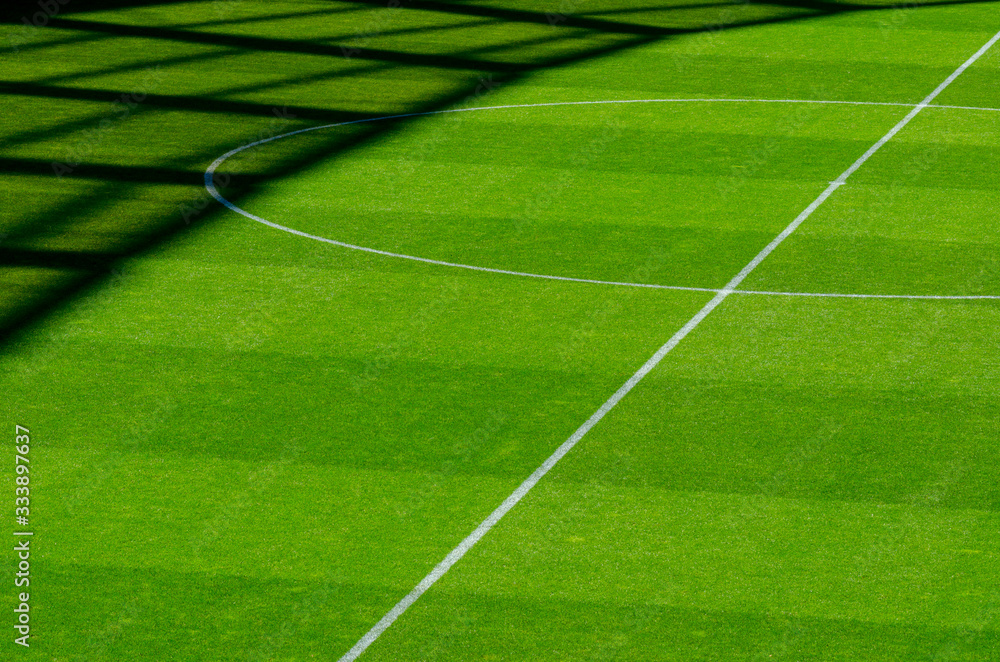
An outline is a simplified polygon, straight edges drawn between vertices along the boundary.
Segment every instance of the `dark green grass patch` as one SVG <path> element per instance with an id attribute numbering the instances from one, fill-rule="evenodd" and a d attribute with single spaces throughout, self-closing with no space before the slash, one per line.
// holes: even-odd
<path id="1" fill-rule="evenodd" d="M 209 202 L 201 183 L 205 167 L 227 150 L 293 129 L 393 114 L 488 105 L 672 97 L 840 100 L 918 103 L 997 30 L 995 3 L 871 10 L 887 3 L 646 5 L 616 0 L 575 7 L 504 2 L 410 3 L 394 10 L 366 2 L 164 3 L 87 12 L 80 0 L 41 30 L 24 32 L 17 16 L 3 26 L 7 109 L 0 127 L 3 349 L 0 377 L 6 420 L 32 429 L 33 645 L 25 660 L 335 660 L 420 580 L 708 300 L 711 294 L 554 282 L 446 268 L 352 251 L 266 228 Z M 365 655 L 375 659 L 990 660 L 997 657 L 997 305 L 981 303 L 797 299 L 733 295 L 684 341 L 503 521 Z M 225 165 L 227 195 L 251 211 L 306 232 L 425 257 L 553 275 L 720 287 L 908 110 L 902 107 L 695 103 L 543 108 L 447 114 L 316 131 L 242 154 Z M 748 288 L 881 293 L 994 294 L 995 117 L 987 112 L 926 109 L 761 266 Z M 995 106 L 996 55 L 990 54 L 954 83 L 940 102 Z"/>

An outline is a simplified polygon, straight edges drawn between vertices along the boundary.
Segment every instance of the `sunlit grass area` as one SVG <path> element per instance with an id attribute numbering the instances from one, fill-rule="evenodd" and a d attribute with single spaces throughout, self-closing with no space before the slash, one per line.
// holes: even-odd
<path id="1" fill-rule="evenodd" d="M 16 524 L 13 460 L 3 468 L 7 533 L 31 530 L 30 648 L 5 641 L 12 660 L 339 660 L 683 327 L 695 327 L 482 539 L 361 654 L 361 660 L 994 660 L 1000 653 L 1000 391 L 1000 271 L 997 225 L 1000 119 L 1000 45 L 986 51 L 870 158 L 706 317 L 698 312 L 826 189 L 1000 30 L 995 2 L 858 2 L 424 1 L 141 2 L 73 0 L 48 13 L 30 2 L 3 9 L 0 138 L 0 385 L 11 446 L 17 425 L 30 429 L 30 525 Z M 209 176 L 236 214 L 205 190 L 205 172 L 220 156 L 250 143 Z M 21 600 L 11 580 L 0 599 L 9 617 Z"/>

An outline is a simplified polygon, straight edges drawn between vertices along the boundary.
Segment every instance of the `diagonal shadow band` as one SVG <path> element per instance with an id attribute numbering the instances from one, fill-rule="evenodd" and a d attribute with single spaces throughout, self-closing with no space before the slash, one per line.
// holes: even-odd
<path id="1" fill-rule="evenodd" d="M 394 49 L 348 49 L 319 41 L 200 32 L 160 25 L 130 25 L 50 16 L 47 21 L 60 40 L 68 30 L 95 44 L 139 36 L 165 45 L 186 43 L 201 44 L 264 57 L 305 55 L 327 57 L 333 63 L 352 59 L 377 63 L 381 68 L 429 71 L 448 83 L 404 102 L 405 112 L 420 113 L 450 108 L 482 96 L 495 86 L 511 84 L 540 71 L 604 57 L 679 34 L 712 33 L 772 23 L 790 23 L 843 12 L 873 10 L 868 6 L 788 0 L 779 15 L 738 22 L 707 21 L 696 28 L 664 28 L 652 24 L 674 9 L 668 6 L 645 7 L 656 15 L 648 26 L 637 22 L 634 13 L 628 23 L 576 16 L 553 17 L 544 13 L 465 2 L 396 2 L 409 22 L 426 22 L 403 30 L 381 25 L 371 34 L 410 33 L 420 26 L 429 34 L 452 27 L 441 23 L 440 15 L 460 15 L 509 22 L 514 40 L 475 44 L 472 48 L 455 50 L 448 38 L 441 43 L 448 53 L 410 52 L 407 42 Z M 166 198 L 153 217 L 121 219 L 123 228 L 109 246 L 75 248 L 71 240 L 54 249 L 33 237 L 50 236 L 59 222 L 71 229 L 73 218 L 86 214 L 113 217 L 109 205 L 139 194 L 139 188 L 169 184 L 188 189 L 187 200 L 204 193 L 200 173 L 218 153 L 214 145 L 190 145 L 179 155 L 162 155 L 159 165 L 107 162 L 95 158 L 79 164 L 70 177 L 105 184 L 54 211 L 22 209 L 22 218 L 10 220 L 0 254 L 0 266 L 7 269 L 41 265 L 73 272 L 66 285 L 45 291 L 15 307 L 18 313 L 0 317 L 0 348 L 63 305 L 102 285 L 115 261 L 137 257 L 215 217 L 222 207 L 203 207 L 194 222 L 179 210 L 186 199 Z M 311 103 L 288 103 L 283 90 L 301 80 L 327 80 L 333 73 L 282 72 L 276 81 L 262 77 L 260 84 L 244 86 L 266 100 L 211 98 L 203 94 L 151 93 L 142 102 L 151 114 L 159 110 L 205 112 L 246 124 L 252 137 L 251 120 L 267 118 L 274 107 L 284 107 L 299 121 L 333 122 L 364 118 L 367 114 L 330 101 L 321 90 Z M 329 138 L 257 171 L 234 174 L 227 192 L 238 200 L 278 173 L 286 177 L 403 129 L 413 119 L 362 127 L 349 134 Z M 0 94 L 63 101 L 113 101 L 115 89 L 73 87 L 73 74 L 59 74 L 60 86 L 31 82 L 2 82 Z M 9 174 L 56 177 L 49 159 L 10 156 L 0 159 L 0 171 Z M 77 0 L 65 5 L 65 14 L 86 10 L 173 4 L 169 2 L 96 2 Z M 256 14 L 243 18 L 259 25 L 272 18 L 296 13 L 254 5 Z M 394 6 L 373 0 L 354 0 L 332 6 L 330 10 Z M 104 67 L 105 77 L 136 70 L 134 60 Z M 393 98 L 390 106 L 376 108 L 370 115 L 398 113 L 400 104 Z M 59 124 L 32 137 L 40 144 L 60 131 Z M 33 45 L 32 59 L 48 58 L 44 40 Z M 563 47 L 542 57 L 534 46 L 543 42 Z M 478 58 L 489 51 L 503 51 L 508 61 Z M 8 7 L 2 19 L 17 23 L 24 17 Z M 732 2 L 678 5 L 723 9 Z M 958 0 L 926 5 L 992 2 L 997 0 Z M 551 28 L 551 37 L 538 38 L 538 24 Z M 229 17 L 215 22 L 238 27 L 241 19 Z M 67 119 L 60 124 L 76 131 L 79 120 Z M 790 15 L 784 7 L 789 4 L 803 11 Z M 522 25 L 533 26 L 523 35 L 516 29 Z M 35 7 L 35 3 L 21 3 L 14 7 Z M 315 7 L 302 10 L 315 17 Z M 68 220 L 52 218 L 64 213 Z"/>
<path id="2" fill-rule="evenodd" d="M 275 105 L 188 95 L 144 94 L 141 103 L 143 107 L 211 113 L 225 113 L 246 116 L 270 117 L 274 115 Z M 50 85 L 38 85 L 30 83 L 12 83 L 0 82 L 0 96 L 29 96 L 68 100 L 78 100 L 113 103 L 130 92 L 104 89 L 65 87 Z M 282 105 L 281 110 L 299 119 L 326 122 L 350 121 L 375 116 L 371 114 L 310 106 Z"/>

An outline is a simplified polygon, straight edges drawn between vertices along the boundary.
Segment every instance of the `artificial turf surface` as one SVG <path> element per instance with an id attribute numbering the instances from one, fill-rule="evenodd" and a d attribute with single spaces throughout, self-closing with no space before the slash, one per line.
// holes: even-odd
<path id="1" fill-rule="evenodd" d="M 201 184 L 204 168 L 229 149 L 295 129 L 390 115 L 484 106 L 637 99 L 784 99 L 917 104 L 1000 29 L 995 2 L 893 7 L 888 3 L 411 2 L 395 8 L 369 2 L 78 2 L 33 31 L 11 9 L 0 26 L 5 111 L 0 125 L 1 390 L 7 423 L 32 429 L 32 648 L 1 643 L 10 660 L 338 660 L 711 298 L 713 293 L 610 286 L 471 271 L 351 251 L 255 224 L 211 201 Z M 1000 657 L 1000 392 L 1000 302 L 732 295 L 672 351 L 531 493 L 360 658 L 376 660 L 992 660 Z M 253 215 L 322 237 L 431 259 L 565 277 L 719 289 L 911 107 L 697 101 L 497 109 L 374 121 L 309 132 L 244 151 L 223 164 L 224 193 Z M 743 290 L 841 294 L 1000 295 L 997 222 L 1000 111 L 928 107 L 878 152 L 747 279 Z M 1000 45 L 959 76 L 934 104 L 1000 109 Z M 13 507 L 13 464 L 4 459 L 5 497 Z M 11 615 L 16 591 L 9 581 L 0 604 Z"/>

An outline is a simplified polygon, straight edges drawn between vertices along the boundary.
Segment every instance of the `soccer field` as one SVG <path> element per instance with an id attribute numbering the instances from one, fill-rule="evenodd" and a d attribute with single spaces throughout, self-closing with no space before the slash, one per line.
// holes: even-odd
<path id="1" fill-rule="evenodd" d="M 213 0 L 18 0 L 0 11 L 0 192 L 0 383 L 8 452 L 0 459 L 6 548 L 4 556 L 2 659 L 68 661 L 462 660 L 991 661 L 1000 659 L 1000 11 L 997 1 L 681 0 Z"/>

